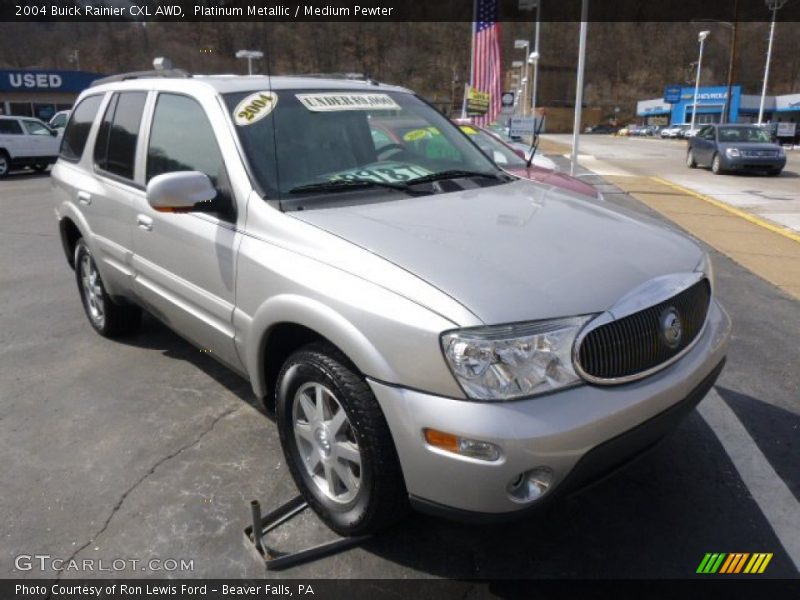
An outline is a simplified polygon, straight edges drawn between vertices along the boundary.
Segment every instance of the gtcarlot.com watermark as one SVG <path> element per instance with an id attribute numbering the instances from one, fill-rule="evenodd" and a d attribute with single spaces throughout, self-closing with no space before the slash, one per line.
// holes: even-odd
<path id="1" fill-rule="evenodd" d="M 14 566 L 17 571 L 64 572 L 104 572 L 115 573 L 131 571 L 168 572 L 194 572 L 194 559 L 155 558 L 144 559 L 130 558 L 97 559 L 91 558 L 77 559 L 73 558 L 67 559 L 56 557 L 46 554 L 22 554 L 15 557 Z"/>

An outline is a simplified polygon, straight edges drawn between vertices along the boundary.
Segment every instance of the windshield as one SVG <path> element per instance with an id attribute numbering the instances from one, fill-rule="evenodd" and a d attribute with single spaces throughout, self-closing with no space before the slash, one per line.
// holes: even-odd
<path id="1" fill-rule="evenodd" d="M 719 127 L 719 142 L 743 142 L 768 143 L 771 141 L 769 132 L 762 128 L 756 127 Z"/>
<path id="2" fill-rule="evenodd" d="M 480 129 L 470 125 L 461 125 L 461 130 L 469 136 L 486 156 L 490 158 L 497 165 L 504 168 L 526 168 L 526 161 L 513 151 L 514 150 L 490 134 Z"/>
<path id="3" fill-rule="evenodd" d="M 226 94 L 225 99 L 254 176 L 268 197 L 285 198 L 299 194 L 324 196 L 347 191 L 367 190 L 373 195 L 378 192 L 396 194 L 415 180 L 430 181 L 458 174 L 486 174 L 495 178 L 498 169 L 441 114 L 411 94 L 379 91 L 323 91 L 318 90 L 283 90 Z M 341 185 L 349 183 L 364 185 Z"/>

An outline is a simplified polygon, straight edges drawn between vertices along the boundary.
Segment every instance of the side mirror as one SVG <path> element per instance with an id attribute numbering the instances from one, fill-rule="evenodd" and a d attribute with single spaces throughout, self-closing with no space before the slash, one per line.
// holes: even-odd
<path id="1" fill-rule="evenodd" d="M 208 176 L 198 171 L 180 171 L 162 174 L 152 178 L 147 184 L 146 193 L 147 200 L 151 207 L 160 212 L 187 212 L 197 210 L 211 209 L 211 203 L 217 196 L 217 192 Z M 202 206 L 207 203 L 207 207 Z"/>
<path id="2" fill-rule="evenodd" d="M 54 137 L 56 137 L 58 134 L 58 130 L 56 129 L 50 129 L 50 135 Z"/>

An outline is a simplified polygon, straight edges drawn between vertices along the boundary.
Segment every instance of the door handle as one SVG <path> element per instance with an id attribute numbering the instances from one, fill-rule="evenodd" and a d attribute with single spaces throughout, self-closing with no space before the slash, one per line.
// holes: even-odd
<path id="1" fill-rule="evenodd" d="M 79 203 L 87 206 L 91 204 L 92 200 L 91 194 L 87 192 L 83 191 L 78 191 L 77 196 Z"/>
<path id="2" fill-rule="evenodd" d="M 137 217 L 137 226 L 141 229 L 145 231 L 152 231 L 153 222 L 152 218 L 142 214 L 138 214 Z"/>

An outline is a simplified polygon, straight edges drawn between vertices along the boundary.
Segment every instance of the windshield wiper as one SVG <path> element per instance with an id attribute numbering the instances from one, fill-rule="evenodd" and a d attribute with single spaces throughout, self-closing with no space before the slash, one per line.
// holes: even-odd
<path id="1" fill-rule="evenodd" d="M 363 188 L 379 187 L 407 192 L 412 192 L 405 183 L 395 183 L 365 179 L 344 179 L 338 180 L 306 184 L 294 187 L 289 190 L 289 194 L 316 192 L 337 192 Z"/>
<path id="2" fill-rule="evenodd" d="M 504 180 L 499 174 L 476 171 L 462 170 L 448 170 L 431 174 L 406 181 L 406 185 L 415 185 L 420 183 L 424 183 L 452 179 L 472 177 L 478 177 L 489 178 L 497 180 Z"/>

